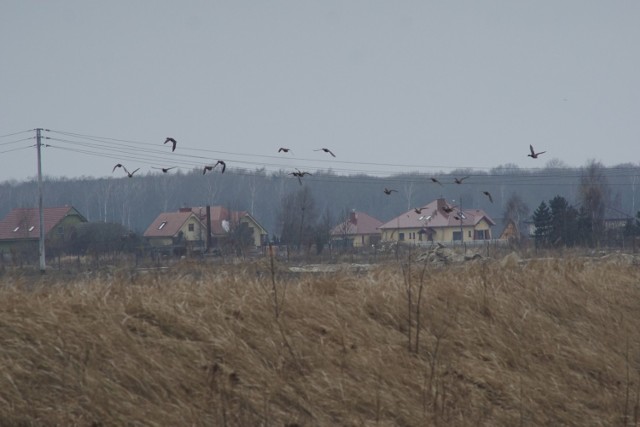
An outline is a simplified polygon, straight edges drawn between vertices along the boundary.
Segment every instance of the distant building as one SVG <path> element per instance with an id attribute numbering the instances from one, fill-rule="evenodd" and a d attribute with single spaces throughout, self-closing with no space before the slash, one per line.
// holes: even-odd
<path id="1" fill-rule="evenodd" d="M 420 208 L 420 214 L 413 210 L 406 212 L 380 226 L 382 241 L 394 241 L 418 244 L 432 242 L 444 242 L 492 240 L 491 228 L 496 224 L 482 209 L 461 209 L 454 205 L 450 205 L 445 199 L 440 198 Z"/>
<path id="2" fill-rule="evenodd" d="M 37 250 L 39 242 L 40 231 L 39 220 L 39 208 L 16 208 L 9 212 L 0 223 L 0 253 L 7 253 L 19 249 L 20 251 L 31 250 Z M 70 228 L 79 223 L 87 222 L 86 218 L 82 215 L 73 206 L 64 206 L 60 207 L 51 207 L 43 208 L 45 242 L 64 238 L 65 234 Z"/>
<path id="3" fill-rule="evenodd" d="M 143 235 L 147 240 L 152 248 L 163 250 L 163 252 L 179 252 L 184 251 L 189 252 L 198 251 L 203 252 L 206 247 L 206 228 L 198 216 L 189 209 L 185 211 L 161 213 L 156 218 L 149 226 L 146 230 Z"/>
<path id="4" fill-rule="evenodd" d="M 332 243 L 344 247 L 363 247 L 378 243 L 381 237 L 379 228 L 382 224 L 381 221 L 363 212 L 355 211 L 349 212 L 349 217 L 344 221 L 334 227 L 331 231 L 331 237 Z"/>

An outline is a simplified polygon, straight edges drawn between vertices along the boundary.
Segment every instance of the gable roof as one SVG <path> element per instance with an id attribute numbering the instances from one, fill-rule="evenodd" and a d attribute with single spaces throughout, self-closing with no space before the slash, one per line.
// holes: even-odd
<path id="1" fill-rule="evenodd" d="M 39 222 L 39 208 L 15 208 L 6 215 L 4 219 L 0 222 L 0 240 L 33 239 L 39 238 L 40 229 Z M 43 208 L 44 230 L 45 236 L 66 217 L 71 215 L 78 216 L 82 222 L 88 221 L 76 209 L 71 206 L 64 206 L 60 207 L 53 207 Z"/>
<path id="2" fill-rule="evenodd" d="M 199 217 L 189 210 L 185 212 L 181 211 L 177 212 L 160 213 L 143 234 L 144 237 L 173 237 L 177 235 L 182 227 L 191 217 L 195 218 L 200 223 Z"/>
<path id="3" fill-rule="evenodd" d="M 378 229 L 383 223 L 381 221 L 363 212 L 358 211 L 350 212 L 349 218 L 343 222 L 335 226 L 331 231 L 331 235 L 335 236 L 348 235 L 380 234 Z"/>
<path id="4" fill-rule="evenodd" d="M 496 224 L 482 209 L 462 209 L 463 216 L 461 225 L 459 214 L 460 210 L 455 206 L 448 204 L 445 199 L 437 199 L 422 207 L 420 215 L 412 209 L 385 223 L 378 228 L 383 229 L 412 228 L 422 228 L 427 227 L 431 228 L 448 227 L 475 226 L 484 218 L 491 227 Z M 453 212 L 447 213 L 442 209 L 446 207 L 453 208 Z"/>
<path id="5" fill-rule="evenodd" d="M 255 218 L 245 211 L 233 211 L 221 206 L 210 206 L 211 224 L 212 235 L 223 235 L 229 232 L 229 227 L 233 224 L 239 223 L 241 219 L 245 218 L 249 219 L 258 226 L 263 234 L 267 234 L 264 228 Z M 203 224 L 206 224 L 207 217 L 206 212 L 206 207 L 193 207 L 191 208 L 181 208 L 180 211 L 190 211 L 194 213 L 199 217 Z"/>

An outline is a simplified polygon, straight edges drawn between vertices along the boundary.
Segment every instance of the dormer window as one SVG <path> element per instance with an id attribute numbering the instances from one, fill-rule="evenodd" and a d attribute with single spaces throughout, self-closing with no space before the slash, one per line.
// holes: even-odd
<path id="1" fill-rule="evenodd" d="M 33 225 L 29 227 L 28 231 L 30 232 L 34 230 L 35 226 L 33 226 Z"/>
<path id="2" fill-rule="evenodd" d="M 14 228 L 13 231 L 13 232 L 17 232 L 19 230 L 20 226 L 18 226 Z"/>
<path id="3" fill-rule="evenodd" d="M 163 228 L 167 223 L 167 221 L 163 221 L 158 227 L 158 230 L 164 229 Z"/>

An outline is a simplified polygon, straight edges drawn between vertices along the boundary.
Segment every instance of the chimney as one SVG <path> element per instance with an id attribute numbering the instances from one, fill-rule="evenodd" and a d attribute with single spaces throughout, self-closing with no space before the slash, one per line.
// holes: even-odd
<path id="1" fill-rule="evenodd" d="M 357 214 L 355 210 L 352 210 L 350 213 L 349 222 L 355 225 L 357 225 Z"/>

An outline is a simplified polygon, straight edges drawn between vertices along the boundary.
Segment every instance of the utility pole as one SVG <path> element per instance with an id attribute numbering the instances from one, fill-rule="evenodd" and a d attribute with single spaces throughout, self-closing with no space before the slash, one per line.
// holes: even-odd
<path id="1" fill-rule="evenodd" d="M 37 128 L 36 131 L 37 162 L 38 182 L 38 196 L 39 218 L 39 261 L 41 274 L 45 273 L 46 264 L 45 259 L 45 236 L 44 223 L 43 200 L 42 169 L 41 171 L 41 128 Z"/>

